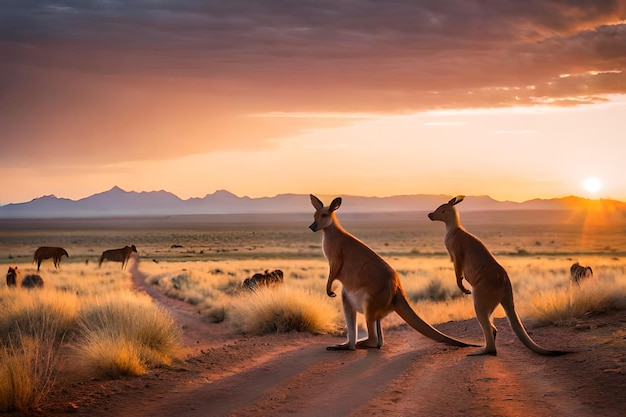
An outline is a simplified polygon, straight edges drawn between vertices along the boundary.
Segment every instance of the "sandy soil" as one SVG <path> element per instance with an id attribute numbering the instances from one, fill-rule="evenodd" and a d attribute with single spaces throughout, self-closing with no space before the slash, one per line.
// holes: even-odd
<path id="1" fill-rule="evenodd" d="M 242 336 L 227 325 L 204 323 L 190 305 L 169 298 L 146 285 L 141 274 L 135 269 L 133 277 L 138 291 L 146 291 L 169 310 L 183 328 L 188 355 L 169 368 L 157 369 L 144 376 L 117 380 L 87 380 L 73 373 L 59 375 L 59 383 L 48 402 L 33 415 L 48 416 L 70 414 L 96 417 L 126 416 L 181 417 L 206 416 L 424 416 L 623 416 L 626 409 L 626 311 L 587 317 L 567 327 L 528 327 L 535 341 L 549 348 L 575 351 L 560 357 L 545 357 L 532 353 L 519 342 L 504 319 L 495 321 L 499 328 L 497 357 L 468 357 L 467 353 L 476 348 L 453 348 L 433 342 L 405 326 L 387 331 L 383 349 L 346 352 L 326 351 L 325 346 L 339 342 L 340 338 L 296 333 L 260 336 Z M 481 335 L 477 321 L 470 320 L 436 326 L 448 334 L 478 341 Z"/>

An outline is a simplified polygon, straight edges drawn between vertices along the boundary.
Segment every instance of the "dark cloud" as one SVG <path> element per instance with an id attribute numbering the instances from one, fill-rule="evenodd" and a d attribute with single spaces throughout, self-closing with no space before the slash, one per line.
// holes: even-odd
<path id="1" fill-rule="evenodd" d="M 407 112 L 435 108 L 475 107 L 541 103 L 569 103 L 601 101 L 606 94 L 624 94 L 626 81 L 626 0 L 485 0 L 291 1 L 287 0 L 177 1 L 52 1 L 6 0 L 0 3 L 0 112 L 2 160 L 11 160 L 27 151 L 68 159 L 70 146 L 84 160 L 113 160 L 117 158 L 153 158 L 220 149 L 266 146 L 263 139 L 290 134 L 307 127 L 292 121 L 249 118 L 249 114 L 277 111 Z M 117 145 L 102 149 L 102 141 Z"/>

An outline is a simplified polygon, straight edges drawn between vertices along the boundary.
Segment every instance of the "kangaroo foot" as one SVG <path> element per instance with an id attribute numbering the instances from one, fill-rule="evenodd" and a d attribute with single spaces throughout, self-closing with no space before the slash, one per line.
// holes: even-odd
<path id="1" fill-rule="evenodd" d="M 495 348 L 491 349 L 484 348 L 468 354 L 468 356 L 475 356 L 486 355 L 497 356 L 497 352 Z"/>
<path id="2" fill-rule="evenodd" d="M 343 343 L 341 344 L 340 344 L 328 346 L 327 347 L 326 349 L 330 351 L 341 350 L 355 350 L 355 347 L 350 347 L 348 343 Z"/>

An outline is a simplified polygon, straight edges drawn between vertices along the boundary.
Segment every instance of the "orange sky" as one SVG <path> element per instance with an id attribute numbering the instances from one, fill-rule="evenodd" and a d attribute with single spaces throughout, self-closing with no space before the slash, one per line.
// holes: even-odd
<path id="1" fill-rule="evenodd" d="M 284 193 L 351 194 L 383 196 L 421 193 L 483 195 L 517 201 L 538 197 L 587 196 L 580 183 L 591 175 L 603 181 L 598 196 L 626 200 L 623 159 L 626 149 L 626 1 L 439 1 L 337 2 L 220 1 L 104 2 L 40 2 L 25 0 L 0 4 L 0 204 L 25 201 L 48 194 L 77 199 L 117 186 L 134 191 L 167 190 L 183 198 L 201 197 L 218 189 L 255 197 Z"/>

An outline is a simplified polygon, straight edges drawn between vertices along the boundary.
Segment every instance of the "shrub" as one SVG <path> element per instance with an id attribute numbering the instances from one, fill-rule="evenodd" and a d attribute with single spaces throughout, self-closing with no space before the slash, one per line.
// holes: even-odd
<path id="1" fill-rule="evenodd" d="M 181 352 L 180 337 L 182 331 L 165 310 L 155 305 L 149 297 L 130 293 L 114 294 L 102 300 L 98 300 L 85 309 L 80 320 L 80 329 L 76 349 L 86 366 L 99 374 L 111 377 L 122 375 L 141 375 L 150 367 L 168 365 Z"/>
<path id="2" fill-rule="evenodd" d="M 336 306 L 320 295 L 309 290 L 285 286 L 270 288 L 261 288 L 244 295 L 235 300 L 230 310 L 230 317 L 238 328 L 244 333 L 264 334 L 269 333 L 282 333 L 291 331 L 308 332 L 313 334 L 336 333 L 339 314 Z"/>
<path id="3" fill-rule="evenodd" d="M 54 332 L 43 332 L 35 336 L 19 334 L 0 348 L 0 412 L 19 411 L 25 411 L 38 407 L 46 398 L 54 386 L 54 379 L 53 374 L 58 356 L 58 344 L 48 335 Z"/>
<path id="4" fill-rule="evenodd" d="M 85 328 L 82 332 L 82 338 L 78 345 L 77 349 L 80 355 L 80 359 L 86 368 L 98 375 L 110 378 L 116 378 L 122 376 L 136 376 L 145 374 L 147 370 L 147 366 L 142 357 L 142 349 L 133 341 L 116 331 L 110 328 L 97 329 L 89 328 Z"/>
<path id="5" fill-rule="evenodd" d="M 605 312 L 612 309 L 626 309 L 626 288 L 603 282 L 595 281 L 584 281 L 581 286 L 572 285 L 566 290 L 557 289 L 538 292 L 531 296 L 531 303 L 530 316 L 540 324 L 562 324 L 574 319 L 581 318 L 588 314 Z"/>
<path id="6" fill-rule="evenodd" d="M 79 304 L 75 294 L 60 294 L 56 291 L 45 289 L 34 291 L 16 291 L 6 290 L 2 295 L 2 306 L 3 312 L 0 316 L 0 342 L 8 343 L 10 339 L 16 340 L 24 336 L 31 336 L 35 337 L 44 333 L 48 337 L 58 341 L 75 325 L 79 309 Z"/>
<path id="7" fill-rule="evenodd" d="M 453 299 L 463 295 L 458 289 L 443 285 L 440 279 L 432 279 L 424 289 L 414 290 L 407 292 L 407 298 L 412 302 L 416 302 L 424 300 L 437 301 L 444 301 Z"/>

